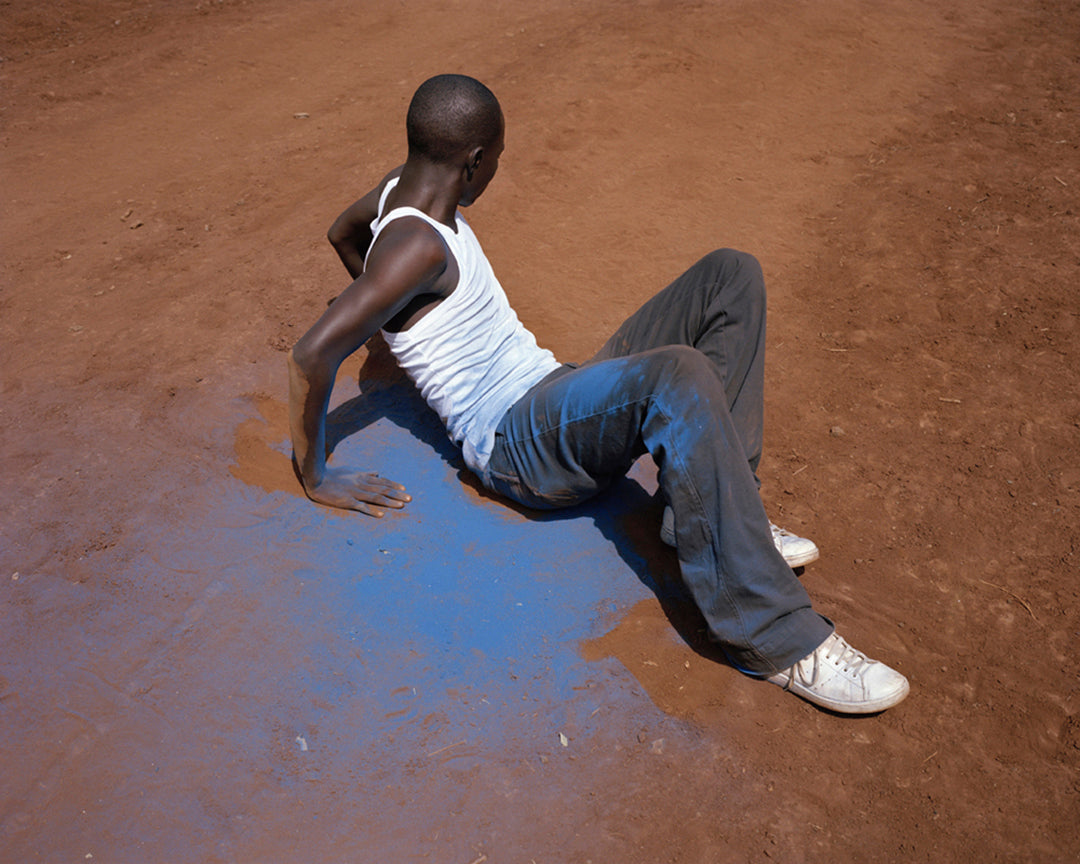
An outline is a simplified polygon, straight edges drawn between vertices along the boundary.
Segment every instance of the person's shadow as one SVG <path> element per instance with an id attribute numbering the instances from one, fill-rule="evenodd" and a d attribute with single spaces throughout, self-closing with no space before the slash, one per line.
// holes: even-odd
<path id="1" fill-rule="evenodd" d="M 328 456 L 341 441 L 380 419 L 387 419 L 429 446 L 456 471 L 460 482 L 494 505 L 509 507 L 531 521 L 545 523 L 586 516 L 592 519 L 603 536 L 610 541 L 622 559 L 657 598 L 671 625 L 694 652 L 712 661 L 728 664 L 720 647 L 709 639 L 706 623 L 682 580 L 675 551 L 660 541 L 659 532 L 663 502 L 628 476 L 618 480 L 612 487 L 586 503 L 561 510 L 543 511 L 530 509 L 488 491 L 464 464 L 460 450 L 450 441 L 438 416 L 429 408 L 415 387 L 399 368 L 382 339 L 378 335 L 367 342 L 368 356 L 357 376 L 361 394 L 341 404 L 327 415 L 326 446 Z"/>

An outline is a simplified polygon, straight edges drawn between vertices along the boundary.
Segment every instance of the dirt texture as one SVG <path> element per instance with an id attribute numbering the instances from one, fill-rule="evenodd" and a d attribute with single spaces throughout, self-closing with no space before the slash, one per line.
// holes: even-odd
<path id="1" fill-rule="evenodd" d="M 854 861 L 1061 862 L 1080 858 L 1080 531 L 1080 4 L 1072 0 L 717 0 L 713 2 L 347 2 L 343 0 L 0 0 L 0 139 L 2 146 L 0 605 L 0 859 L 7 861 L 328 861 L 573 862 Z M 712 247 L 735 246 L 761 258 L 770 292 L 764 497 L 773 520 L 816 539 L 823 557 L 801 575 L 816 604 L 854 645 L 904 671 L 913 690 L 901 707 L 867 719 L 835 718 L 715 661 L 676 586 L 674 558 L 659 544 L 647 464 L 616 505 L 620 557 L 653 588 L 616 607 L 573 608 L 586 624 L 543 637 L 573 651 L 562 696 L 559 664 L 505 682 L 523 708 L 510 720 L 472 725 L 448 742 L 431 731 L 478 716 L 497 688 L 446 685 L 444 702 L 407 729 L 360 740 L 417 694 L 386 681 L 378 722 L 364 720 L 375 689 L 317 678 L 335 603 L 300 591 L 320 570 L 304 539 L 321 530 L 361 548 L 373 526 L 304 502 L 286 457 L 284 353 L 346 282 L 324 236 L 333 217 L 403 159 L 403 110 L 419 81 L 442 71 L 466 71 L 492 86 L 507 114 L 507 147 L 497 179 L 468 215 L 521 318 L 561 360 L 583 360 L 646 298 Z M 580 544 L 575 522 L 537 521 L 479 494 L 421 422 L 407 463 L 496 527 L 541 545 Z M 411 668 L 418 653 L 357 638 L 354 661 L 369 671 Z M 541 753 L 527 737 L 553 713 L 581 728 Z M 391 382 L 384 358 L 361 351 L 339 378 Z M 437 542 L 487 561 L 462 530 Z M 425 744 L 419 757 L 400 756 L 406 733 Z M 381 541 L 366 560 L 374 573 L 391 548 Z M 480 733 L 499 744 L 461 752 Z M 289 681 L 320 681 L 293 699 Z M 372 617 L 405 620 L 374 602 Z"/>

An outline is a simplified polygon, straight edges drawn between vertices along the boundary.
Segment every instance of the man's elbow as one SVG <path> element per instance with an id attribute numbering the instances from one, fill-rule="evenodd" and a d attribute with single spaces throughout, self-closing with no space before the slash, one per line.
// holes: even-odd
<path id="1" fill-rule="evenodd" d="M 323 364 L 323 358 L 321 353 L 311 340 L 305 336 L 295 343 L 287 356 L 289 366 L 302 374 L 306 379 L 310 379 Z"/>
<path id="2" fill-rule="evenodd" d="M 290 367 L 302 373 L 307 380 L 332 380 L 340 364 L 355 348 L 349 348 L 348 344 L 340 339 L 335 339 L 324 330 L 315 327 L 296 342 L 288 354 L 288 362 Z"/>
<path id="3" fill-rule="evenodd" d="M 351 238 L 351 232 L 350 227 L 346 221 L 339 217 L 330 227 L 327 232 L 327 239 L 334 248 L 339 251 L 348 245 Z"/>

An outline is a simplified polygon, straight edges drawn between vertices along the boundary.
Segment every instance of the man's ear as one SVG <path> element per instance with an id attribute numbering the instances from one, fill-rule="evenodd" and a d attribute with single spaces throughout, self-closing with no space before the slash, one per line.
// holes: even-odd
<path id="1" fill-rule="evenodd" d="M 470 151 L 466 168 L 466 172 L 467 180 L 471 182 L 475 173 L 481 165 L 484 153 L 482 147 L 478 147 Z"/>

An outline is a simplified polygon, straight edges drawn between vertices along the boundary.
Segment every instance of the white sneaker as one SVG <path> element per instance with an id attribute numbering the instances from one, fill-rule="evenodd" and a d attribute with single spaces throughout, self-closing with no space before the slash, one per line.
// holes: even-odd
<path id="1" fill-rule="evenodd" d="M 887 666 L 868 657 L 850 646 L 834 632 L 816 650 L 787 670 L 771 676 L 767 680 L 819 706 L 841 713 L 862 714 L 878 712 L 898 704 L 909 692 L 909 683 L 903 675 Z"/>
<path id="2" fill-rule="evenodd" d="M 770 526 L 774 543 L 788 564 L 792 568 L 800 567 L 817 560 L 820 556 L 818 548 L 814 542 L 808 539 L 800 537 L 770 522 Z"/>
<path id="3" fill-rule="evenodd" d="M 663 511 L 660 532 L 660 537 L 663 543 L 673 548 L 677 547 L 676 537 L 674 527 L 674 514 L 671 506 L 665 506 Z"/>
<path id="4" fill-rule="evenodd" d="M 773 540 L 776 547 L 781 553 L 789 567 L 795 568 L 817 560 L 820 554 L 818 548 L 811 540 L 797 536 L 781 528 L 770 522 Z M 666 506 L 663 511 L 660 535 L 662 542 L 672 547 L 677 547 L 674 525 L 674 515 L 671 506 Z"/>

